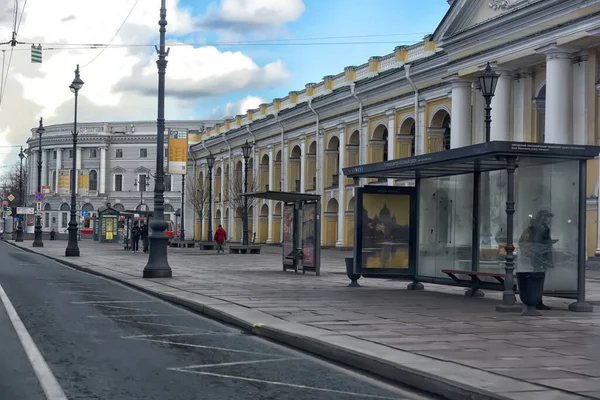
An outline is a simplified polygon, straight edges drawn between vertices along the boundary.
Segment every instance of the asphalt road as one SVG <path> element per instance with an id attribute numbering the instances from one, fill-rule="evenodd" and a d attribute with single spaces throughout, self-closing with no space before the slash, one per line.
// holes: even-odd
<path id="1" fill-rule="evenodd" d="M 433 398 L 390 385 L 245 333 L 108 280 L 68 268 L 38 255 L 22 251 L 0 242 L 0 298 L 5 293 L 0 306 L 0 400 L 33 400 L 44 399 L 61 400 L 60 390 L 67 399 L 180 400 L 195 399 L 210 400 L 249 399 L 305 400 L 386 399 L 429 399 Z M 24 328 L 14 327 L 6 304 L 7 298 Z M 55 394 L 47 396 L 43 393 L 53 389 Z"/>

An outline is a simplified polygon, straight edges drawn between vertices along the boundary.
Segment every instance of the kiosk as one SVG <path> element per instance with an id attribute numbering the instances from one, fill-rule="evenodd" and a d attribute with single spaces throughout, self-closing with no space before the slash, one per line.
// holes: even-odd
<path id="1" fill-rule="evenodd" d="M 320 273 L 320 262 L 321 212 L 320 195 L 313 194 L 272 191 L 261 191 L 242 195 L 251 197 L 282 202 L 283 222 L 282 263 L 284 272 L 292 268 L 296 273 L 300 268 L 304 274 L 308 271 L 314 271 L 318 277 Z"/>
<path id="2" fill-rule="evenodd" d="M 410 289 L 422 289 L 420 282 L 469 287 L 468 295 L 483 295 L 478 289 L 503 290 L 503 300 L 498 310 L 515 308 L 515 270 L 522 272 L 542 269 L 545 273 L 544 295 L 578 299 L 569 308 L 574 311 L 591 311 L 591 306 L 585 302 L 586 181 L 587 168 L 586 161 L 599 156 L 600 147 L 572 145 L 493 141 L 485 143 L 401 159 L 345 168 L 344 174 L 355 179 L 383 178 L 415 183 L 413 187 L 380 186 L 370 185 L 357 189 L 355 213 L 356 229 L 353 273 L 365 277 L 411 279 Z M 539 254 L 531 250 L 541 240 L 547 251 L 541 256 L 544 262 L 540 263 Z M 544 239 L 531 234 L 532 230 L 544 232 Z"/>
<path id="3" fill-rule="evenodd" d="M 119 241 L 118 226 L 120 211 L 117 210 L 111 207 L 109 202 L 106 205 L 98 210 L 100 226 L 99 229 L 100 230 L 99 239 L 100 243 L 118 243 Z"/>

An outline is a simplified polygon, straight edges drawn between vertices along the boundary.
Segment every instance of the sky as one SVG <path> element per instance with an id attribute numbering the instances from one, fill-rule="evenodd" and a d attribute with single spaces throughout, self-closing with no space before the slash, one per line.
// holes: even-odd
<path id="1" fill-rule="evenodd" d="M 449 7 L 446 0 L 280 0 L 167 0 L 167 42 L 169 49 L 166 84 L 166 119 L 215 119 L 242 113 L 274 98 L 287 96 L 289 91 L 304 89 L 306 83 L 321 81 L 323 76 L 341 73 L 345 66 L 363 64 L 370 56 L 390 54 L 395 46 L 420 42 L 424 35 L 433 32 Z M 74 98 L 68 87 L 73 80 L 75 67 L 79 63 L 81 76 L 85 83 L 79 94 L 78 120 L 84 122 L 157 119 L 157 57 L 154 45 L 158 44 L 160 0 L 0 0 L 0 42 L 10 41 L 15 26 L 19 43 L 12 52 L 9 45 L 0 45 L 5 85 L 0 104 L 0 174 L 17 161 L 18 148 L 3 147 L 23 145 L 42 116 L 46 125 L 71 122 L 73 118 Z M 31 63 L 31 43 L 42 44 L 44 61 L 40 64 Z M 93 48 L 92 44 L 109 45 L 106 49 Z M 15 25 L 15 2 L 18 8 Z"/>

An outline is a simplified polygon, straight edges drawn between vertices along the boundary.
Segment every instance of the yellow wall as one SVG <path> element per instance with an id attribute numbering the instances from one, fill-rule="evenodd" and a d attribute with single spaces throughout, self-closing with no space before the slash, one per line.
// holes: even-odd
<path id="1" fill-rule="evenodd" d="M 588 210 L 586 214 L 586 248 L 587 256 L 590 257 L 594 256 L 597 249 L 597 223 L 598 217 L 597 211 L 593 210 Z"/>
<path id="2" fill-rule="evenodd" d="M 451 99 L 445 96 L 445 97 L 440 98 L 427 102 L 425 106 L 425 121 L 424 121 L 426 129 L 425 132 L 425 147 L 424 151 L 429 153 L 429 134 L 427 128 L 429 127 L 430 121 L 436 111 L 440 107 L 445 107 L 451 112 Z"/>

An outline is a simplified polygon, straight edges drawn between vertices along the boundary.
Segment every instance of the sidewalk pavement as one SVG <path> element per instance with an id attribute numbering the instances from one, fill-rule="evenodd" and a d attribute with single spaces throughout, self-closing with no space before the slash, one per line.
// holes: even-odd
<path id="1" fill-rule="evenodd" d="M 594 313 L 580 314 L 567 311 L 569 300 L 549 298 L 543 301 L 554 308 L 539 317 L 525 317 L 518 314 L 503 314 L 493 311 L 502 296 L 497 292 L 486 292 L 486 299 L 463 297 L 464 289 L 426 284 L 424 291 L 408 291 L 404 282 L 361 278 L 361 288 L 349 288 L 343 258 L 350 253 L 331 250 L 322 250 L 322 275 L 318 277 L 311 273 L 304 275 L 281 271 L 281 248 L 264 246 L 261 255 L 217 254 L 196 249 L 169 249 L 169 262 L 173 271 L 173 279 L 141 279 L 148 256 L 124 251 L 121 245 L 103 244 L 85 240 L 80 242 L 81 258 L 64 257 L 66 241 L 44 241 L 44 248 L 32 248 L 31 242 L 11 243 L 79 269 L 111 278 L 223 321 L 240 326 L 254 333 L 431 393 L 440 394 L 449 399 L 498 399 L 533 400 L 600 399 L 600 276 L 596 274 L 587 280 L 588 300 L 596 305 Z"/>

